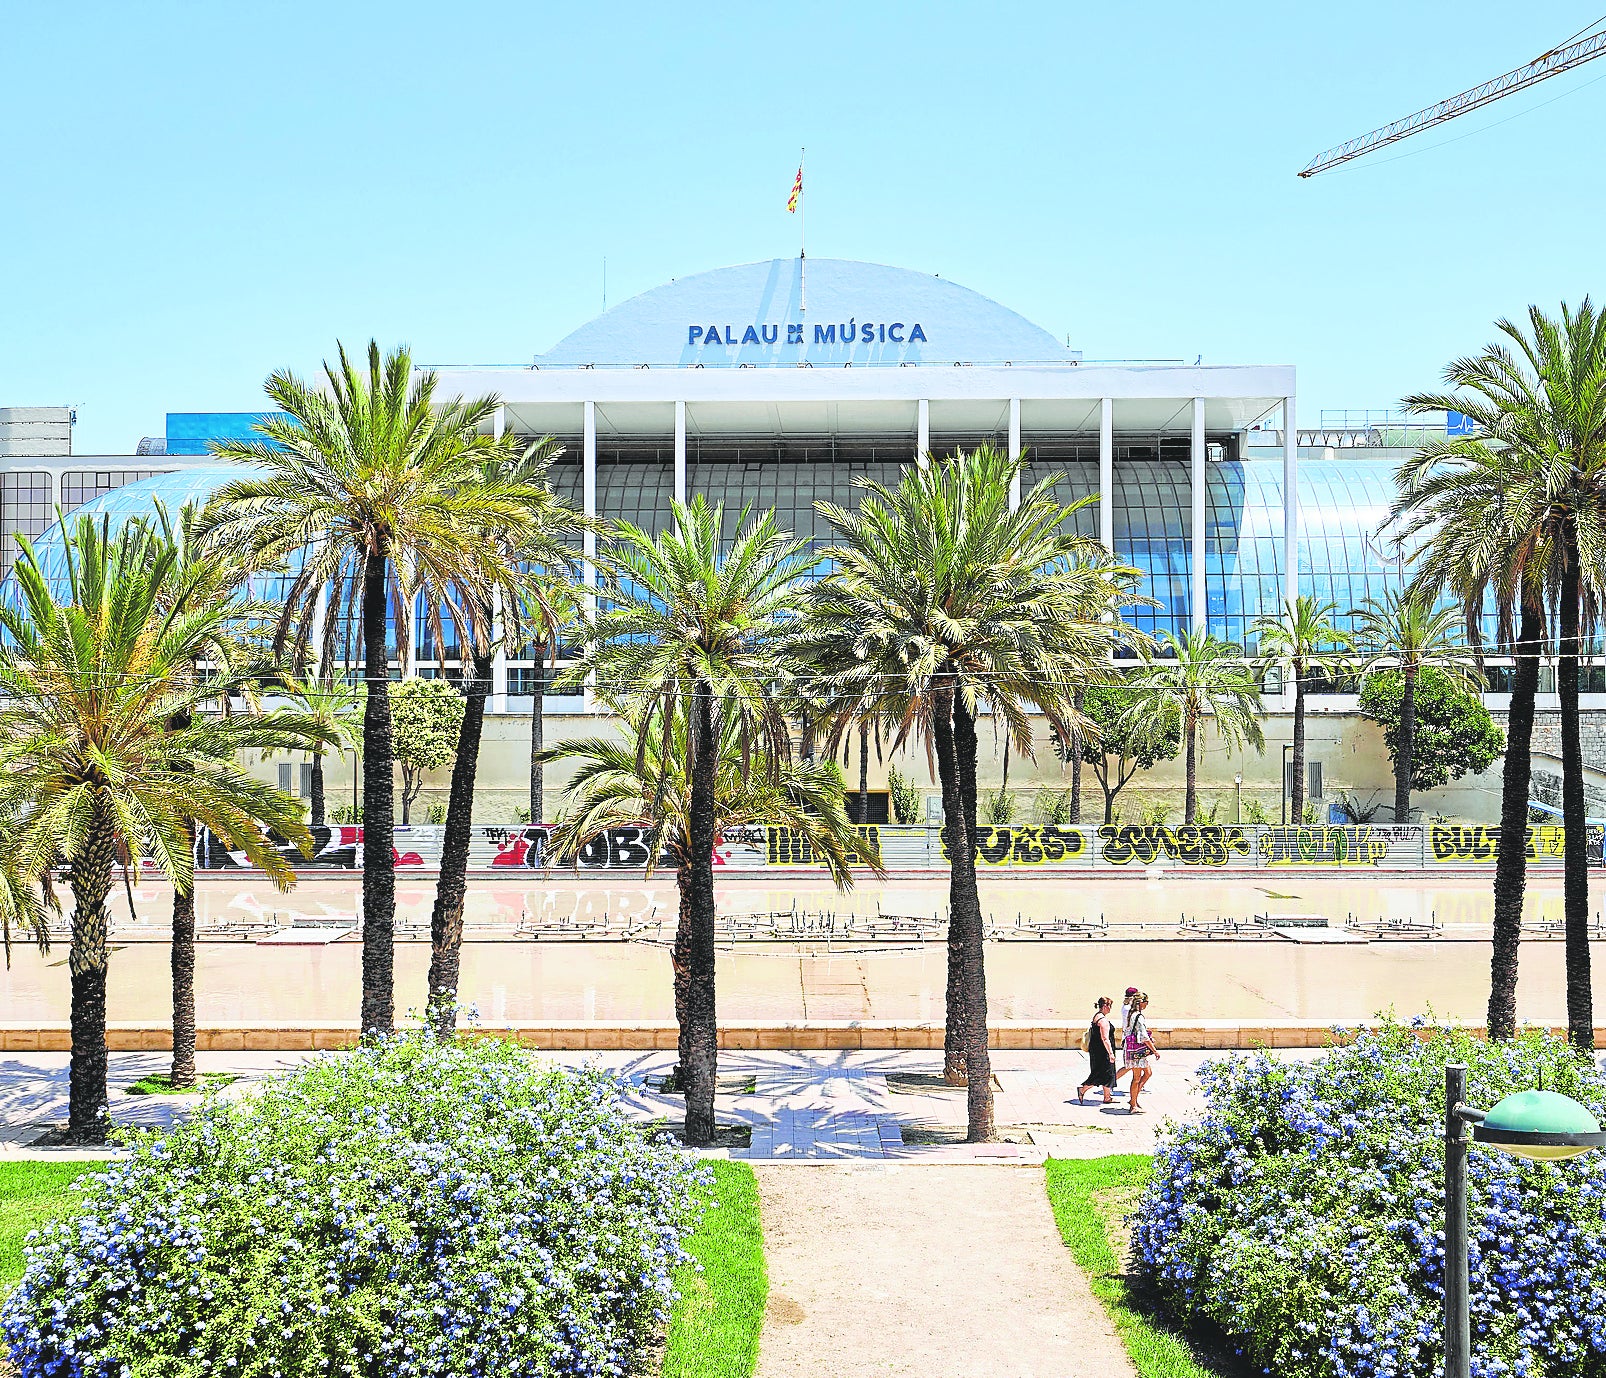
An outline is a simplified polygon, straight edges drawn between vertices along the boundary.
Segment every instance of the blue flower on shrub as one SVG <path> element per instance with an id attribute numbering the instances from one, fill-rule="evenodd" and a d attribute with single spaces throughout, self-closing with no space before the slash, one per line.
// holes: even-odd
<path id="1" fill-rule="evenodd" d="M 1167 1307 L 1183 1320 L 1217 1326 L 1256 1368 L 1288 1378 L 1427 1378 L 1442 1372 L 1443 1239 L 1442 1090 L 1445 1063 L 1466 1061 L 1472 1098 L 1485 1105 L 1539 1082 L 1573 1096 L 1606 1119 L 1606 1078 L 1559 1040 L 1534 1030 L 1506 1045 L 1489 1045 L 1415 1020 L 1353 1035 L 1353 1041 L 1310 1063 L 1283 1063 L 1264 1054 L 1209 1063 L 1200 1071 L 1207 1111 L 1197 1123 L 1170 1129 L 1156 1151 L 1154 1176 L 1133 1219 L 1134 1260 Z M 1597 1378 L 1606 1375 L 1606 1153 L 1558 1164 L 1534 1163 L 1493 1152 L 1474 1152 L 1469 1165 L 1474 1373 L 1482 1378 Z"/>
<path id="2" fill-rule="evenodd" d="M 319 1060 L 238 1102 L 208 1101 L 191 1124 L 135 1143 L 133 1156 L 91 1181 L 79 1218 L 49 1227 L 30 1239 L 25 1277 L 0 1310 L 0 1332 L 21 1378 L 123 1378 L 136 1372 L 183 1378 L 202 1375 L 514 1375 L 521 1378 L 625 1376 L 667 1317 L 704 1173 L 663 1139 L 622 1116 L 617 1083 L 599 1071 L 543 1071 L 514 1046 L 485 1039 L 452 1046 L 409 1035 Z"/>

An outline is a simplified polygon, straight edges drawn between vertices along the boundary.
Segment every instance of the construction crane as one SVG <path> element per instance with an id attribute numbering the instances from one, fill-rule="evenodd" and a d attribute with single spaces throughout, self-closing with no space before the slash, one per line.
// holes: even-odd
<path id="1" fill-rule="evenodd" d="M 1578 67 L 1606 53 L 1606 16 L 1561 45 L 1548 51 L 1530 63 L 1392 123 L 1318 154 L 1297 174 L 1301 178 L 1308 178 L 1360 157 L 1376 149 L 1444 123 L 1542 81 Z"/>

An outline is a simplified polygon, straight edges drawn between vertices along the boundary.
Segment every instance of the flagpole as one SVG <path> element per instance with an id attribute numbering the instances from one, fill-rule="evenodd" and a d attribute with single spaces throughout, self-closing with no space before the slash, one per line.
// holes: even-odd
<path id="1" fill-rule="evenodd" d="M 799 202 L 800 244 L 800 311 L 806 313 L 806 188 L 802 183 L 806 148 L 800 148 L 799 179 L 800 183 Z"/>

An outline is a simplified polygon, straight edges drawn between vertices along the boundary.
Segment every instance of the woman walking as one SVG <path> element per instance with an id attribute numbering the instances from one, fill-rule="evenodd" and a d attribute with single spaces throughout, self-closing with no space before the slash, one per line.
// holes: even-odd
<path id="1" fill-rule="evenodd" d="M 1152 1040 L 1146 1017 L 1148 998 L 1144 992 L 1137 992 L 1130 1004 L 1123 1049 L 1125 1066 L 1133 1073 L 1129 1097 L 1129 1114 L 1144 1113 L 1139 1104 L 1139 1096 L 1153 1075 L 1152 1060 L 1158 1058 L 1158 1052 Z"/>
<path id="2" fill-rule="evenodd" d="M 1126 1033 L 1133 1011 L 1132 1006 L 1134 1000 L 1140 993 L 1136 986 L 1128 986 L 1125 991 L 1121 1005 L 1120 1032 L 1121 1045 L 1124 1050 Z M 1130 1070 L 1127 1066 L 1121 1064 L 1116 1072 L 1115 1077 L 1117 1091 L 1120 1078 Z"/>
<path id="3" fill-rule="evenodd" d="M 1102 1088 L 1104 1105 L 1110 1103 L 1117 1073 L 1110 1012 L 1113 1002 L 1107 997 L 1101 997 L 1096 1002 L 1093 1019 L 1087 1034 L 1087 1049 L 1090 1061 L 1088 1077 L 1077 1090 L 1078 1105 L 1082 1105 L 1087 1091 L 1095 1087 Z"/>

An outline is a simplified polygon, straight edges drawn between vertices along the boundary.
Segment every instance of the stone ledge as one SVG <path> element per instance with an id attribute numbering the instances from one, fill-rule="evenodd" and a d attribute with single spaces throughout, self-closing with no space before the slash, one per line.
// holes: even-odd
<path id="1" fill-rule="evenodd" d="M 813 1021 L 805 1023 L 728 1023 L 719 1030 L 720 1048 L 735 1050 L 941 1050 L 943 1043 L 943 1024 L 887 1021 Z M 467 1030 L 468 1037 L 510 1034 L 525 1046 L 560 1051 L 629 1051 L 674 1050 L 678 1031 L 672 1022 L 595 1022 L 527 1023 Z M 1297 1024 L 1269 1021 L 1199 1021 L 1153 1026 L 1158 1046 L 1178 1050 L 1229 1050 L 1322 1048 L 1346 1036 L 1328 1024 Z M 197 1028 L 197 1050 L 207 1052 L 334 1050 L 352 1045 L 357 1039 L 357 1025 L 328 1023 L 279 1025 L 228 1023 Z M 1002 1050 L 1069 1050 L 1078 1048 L 1085 1024 L 1075 1021 L 997 1021 L 989 1029 L 989 1046 Z M 0 1052 L 68 1052 L 72 1044 L 66 1022 L 39 1025 L 0 1021 Z M 113 1051 L 170 1052 L 172 1032 L 165 1026 L 115 1022 L 107 1027 L 107 1047 Z M 1595 1047 L 1606 1050 L 1606 1027 L 1596 1027 Z M 1464 1026 L 1467 1032 L 1482 1035 L 1482 1026 Z"/>

